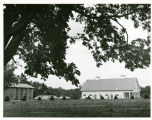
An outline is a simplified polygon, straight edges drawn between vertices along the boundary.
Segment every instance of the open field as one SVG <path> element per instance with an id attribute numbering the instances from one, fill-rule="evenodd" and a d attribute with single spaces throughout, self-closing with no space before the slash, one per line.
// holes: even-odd
<path id="1" fill-rule="evenodd" d="M 13 101 L 5 102 L 4 103 L 4 117 L 149 117 L 150 115 L 150 100 L 140 99 L 136 100 L 68 100 L 62 101 L 64 100 L 44 101 L 16 101 L 13 105 Z"/>

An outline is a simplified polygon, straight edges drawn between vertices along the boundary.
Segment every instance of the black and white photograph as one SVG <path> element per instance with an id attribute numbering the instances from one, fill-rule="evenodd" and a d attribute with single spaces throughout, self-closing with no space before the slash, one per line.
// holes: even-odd
<path id="1" fill-rule="evenodd" d="M 143 3 L 99 3 L 46 3 L 15 3 L 11 2 L 7 3 L 2 3 L 3 31 L 3 58 L 0 59 L 3 63 L 3 71 L 1 79 L 3 79 L 3 92 L 2 97 L 3 105 L 3 118 L 50 118 L 133 118 L 151 118 L 151 33 L 151 2 Z"/>

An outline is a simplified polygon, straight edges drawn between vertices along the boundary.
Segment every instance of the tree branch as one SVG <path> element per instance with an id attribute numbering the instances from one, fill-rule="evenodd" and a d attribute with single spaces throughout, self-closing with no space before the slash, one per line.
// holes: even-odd
<path id="1" fill-rule="evenodd" d="M 6 42 L 9 38 L 10 40 L 10 37 L 16 34 L 19 34 L 17 33 L 21 31 L 26 28 L 24 27 L 29 23 L 29 19 L 31 19 L 32 15 L 29 10 L 27 11 L 25 11 L 22 15 L 22 17 L 19 23 L 18 23 L 9 30 L 7 34 L 6 33 L 4 37 L 6 38 L 4 38 Z"/>
<path id="2" fill-rule="evenodd" d="M 114 21 L 118 24 L 124 29 L 127 36 L 127 45 L 128 43 L 128 33 L 125 27 L 118 22 L 117 19 L 111 19 Z"/>
<path id="3" fill-rule="evenodd" d="M 106 16 L 109 18 L 118 18 L 125 17 L 131 14 L 136 13 L 134 12 L 130 12 L 126 14 L 116 15 L 112 15 Z"/>
<path id="4" fill-rule="evenodd" d="M 91 19 L 101 19 L 101 17 L 108 18 L 106 19 L 114 18 L 118 18 L 125 17 L 131 14 L 136 13 L 134 12 L 130 12 L 125 14 L 117 15 L 102 15 L 98 17 L 97 18 L 96 14 L 88 15 L 83 12 L 84 11 L 79 11 L 75 9 L 72 11 L 75 11 L 77 13 L 81 14 L 81 15 Z"/>
<path id="5" fill-rule="evenodd" d="M 21 67 L 23 66 L 19 64 L 15 61 L 14 56 L 12 59 L 15 64 Z"/>
<path id="6" fill-rule="evenodd" d="M 9 44 L 4 51 L 4 65 L 6 65 L 13 57 L 16 53 L 17 49 L 20 44 L 22 39 L 22 35 L 18 36 L 17 35 L 13 36 L 13 37 Z"/>

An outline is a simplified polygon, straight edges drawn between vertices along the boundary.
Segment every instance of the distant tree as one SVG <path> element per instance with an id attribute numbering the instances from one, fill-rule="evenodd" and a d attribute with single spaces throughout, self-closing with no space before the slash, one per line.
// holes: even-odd
<path id="1" fill-rule="evenodd" d="M 4 100 L 5 101 L 10 101 L 10 100 L 9 96 L 6 96 Z"/>
<path id="2" fill-rule="evenodd" d="M 75 88 L 77 89 L 71 89 L 66 91 L 67 94 L 66 95 L 70 97 L 72 99 L 80 99 L 81 95 L 81 92 L 79 88 Z"/>
<path id="3" fill-rule="evenodd" d="M 16 68 L 14 64 L 12 62 L 11 64 L 7 64 L 4 68 L 4 89 L 5 89 L 11 86 L 11 83 L 18 83 L 18 80 L 16 75 L 15 77 L 14 71 Z"/>
<path id="4" fill-rule="evenodd" d="M 14 55 L 19 55 L 19 58 L 23 60 L 26 64 L 25 69 L 25 73 L 30 76 L 37 77 L 37 75 L 41 75 L 42 79 L 47 79 L 50 74 L 65 78 L 67 81 L 71 81 L 75 85 L 79 84 L 77 77 L 81 74 L 74 63 L 66 63 L 66 51 L 68 47 L 67 42 L 69 41 L 71 44 L 76 42 L 77 39 L 81 40 L 83 45 L 87 47 L 91 52 L 96 62 L 97 67 L 110 60 L 114 62 L 116 60 L 125 63 L 125 67 L 132 71 L 137 68 L 144 68 L 149 67 L 150 63 L 150 33 L 147 39 L 143 39 L 139 38 L 128 43 L 128 33 L 126 29 L 119 21 L 121 18 L 133 21 L 135 28 L 141 27 L 149 32 L 150 32 L 150 21 L 151 13 L 150 4 L 98 4 L 87 7 L 81 4 L 72 5 L 62 4 L 47 4 L 43 5 L 37 4 L 38 5 L 20 4 L 5 4 L 4 8 L 4 66 L 12 59 Z M 84 22 L 84 28 L 83 33 L 77 34 L 77 36 L 69 36 L 68 33 L 70 29 L 68 23 L 70 19 L 72 19 L 80 23 Z"/>
<path id="5" fill-rule="evenodd" d="M 63 95 L 62 100 L 66 100 L 66 96 L 64 96 Z"/>
<path id="6" fill-rule="evenodd" d="M 150 96 L 146 94 L 142 97 L 145 99 L 149 99 L 150 97 Z"/>
<path id="7" fill-rule="evenodd" d="M 147 87 L 141 87 L 141 91 L 140 94 L 142 98 L 150 98 L 150 86 L 145 86 Z"/>
<path id="8" fill-rule="evenodd" d="M 25 83 L 29 84 L 30 83 L 27 79 L 26 75 L 22 73 L 20 74 L 22 75 L 18 75 L 18 80 L 19 78 L 20 83 Z"/>

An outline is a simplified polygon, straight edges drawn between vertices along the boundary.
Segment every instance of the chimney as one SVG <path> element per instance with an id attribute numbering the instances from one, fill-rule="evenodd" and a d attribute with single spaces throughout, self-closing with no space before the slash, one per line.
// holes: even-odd
<path id="1" fill-rule="evenodd" d="M 96 78 L 95 76 L 96 80 L 100 80 L 100 76 L 96 76 Z"/>
<path id="2" fill-rule="evenodd" d="M 126 76 L 127 75 L 121 74 L 120 77 L 122 79 L 124 79 Z"/>

